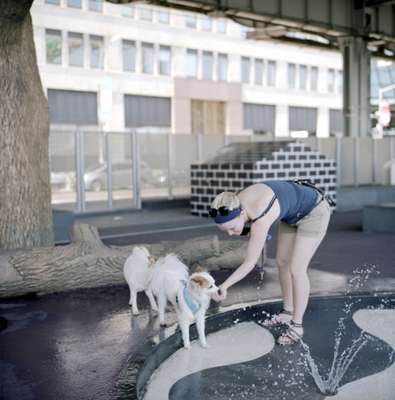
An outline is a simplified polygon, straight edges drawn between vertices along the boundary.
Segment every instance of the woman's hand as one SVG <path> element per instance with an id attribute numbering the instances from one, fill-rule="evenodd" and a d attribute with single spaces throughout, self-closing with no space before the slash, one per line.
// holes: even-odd
<path id="1" fill-rule="evenodd" d="M 225 287 L 221 286 L 219 286 L 217 293 L 216 293 L 212 296 L 215 301 L 219 302 L 225 300 L 227 296 L 227 289 Z"/>

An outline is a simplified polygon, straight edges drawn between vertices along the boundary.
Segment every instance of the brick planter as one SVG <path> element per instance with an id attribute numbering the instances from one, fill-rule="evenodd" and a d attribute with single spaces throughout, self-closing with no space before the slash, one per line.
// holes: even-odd
<path id="1" fill-rule="evenodd" d="M 268 180 L 280 180 L 309 179 L 331 196 L 336 201 L 336 162 L 300 143 L 282 141 L 282 142 L 236 143 L 223 147 L 214 159 L 204 163 L 191 165 L 191 214 L 201 216 L 208 216 L 207 210 L 215 196 L 224 191 L 238 191 L 252 184 Z"/>

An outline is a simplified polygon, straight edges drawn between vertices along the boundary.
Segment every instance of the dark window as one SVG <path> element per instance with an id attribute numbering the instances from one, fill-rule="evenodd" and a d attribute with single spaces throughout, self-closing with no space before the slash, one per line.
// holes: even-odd
<path id="1" fill-rule="evenodd" d="M 161 97 L 145 96 L 125 95 L 125 123 L 126 127 L 158 126 L 166 127 L 171 126 L 171 103 L 169 98 Z"/>
<path id="2" fill-rule="evenodd" d="M 258 104 L 244 103 L 243 105 L 244 129 L 250 129 L 254 131 L 266 132 L 270 132 L 274 133 L 275 127 L 275 105 L 270 105 Z"/>
<path id="3" fill-rule="evenodd" d="M 94 92 L 85 92 L 64 90 L 48 89 L 48 98 L 50 122 L 56 124 L 94 125 L 98 125 L 97 108 L 97 94 Z"/>
<path id="4" fill-rule="evenodd" d="M 315 133 L 317 124 L 317 109 L 313 108 L 303 107 L 289 107 L 289 129 L 292 131 L 299 131 L 303 130 L 307 131 L 311 133 Z"/>

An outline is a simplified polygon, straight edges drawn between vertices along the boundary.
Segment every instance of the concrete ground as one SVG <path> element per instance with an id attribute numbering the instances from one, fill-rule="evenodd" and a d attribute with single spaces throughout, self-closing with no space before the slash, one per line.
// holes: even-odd
<path id="1" fill-rule="evenodd" d="M 0 400 L 19 400 L 28 399 L 51 400 L 57 398 L 64 400 L 85 399 L 105 400 L 114 398 L 113 386 L 127 363 L 146 341 L 158 342 L 173 331 L 160 331 L 157 321 L 147 312 L 147 303 L 143 294 L 138 298 L 143 310 L 140 316 L 132 318 L 128 305 L 128 290 L 125 286 L 102 289 L 94 289 L 47 296 L 0 300 L 0 315 L 8 319 L 8 327 L 0 332 Z M 375 266 L 379 274 L 373 274 L 361 291 L 376 292 L 395 291 L 395 253 L 393 249 L 395 235 L 385 234 L 366 234 L 361 231 L 362 224 L 360 212 L 334 213 L 327 236 L 311 263 L 310 272 L 313 294 L 317 295 L 344 292 L 348 279 L 356 268 Z M 94 216 L 79 218 L 83 221 L 97 226 L 105 243 L 112 244 L 154 243 L 162 240 L 181 240 L 215 233 L 225 240 L 220 232 L 208 219 L 191 216 L 186 208 L 165 210 L 145 210 L 100 217 Z M 227 306 L 279 298 L 280 294 L 276 267 L 268 265 L 263 280 L 257 270 L 229 291 L 227 301 L 219 307 L 214 307 L 209 311 L 214 314 Z M 219 284 L 231 271 L 219 271 L 214 274 Z M 273 259 L 275 252 L 275 234 L 273 240 L 268 245 L 268 255 Z M 174 316 L 170 315 L 171 320 L 175 322 Z"/>

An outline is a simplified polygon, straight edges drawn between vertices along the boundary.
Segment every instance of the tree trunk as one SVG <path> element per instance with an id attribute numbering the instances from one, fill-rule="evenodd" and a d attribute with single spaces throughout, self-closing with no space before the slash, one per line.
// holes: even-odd
<path id="1" fill-rule="evenodd" d="M 37 65 L 30 11 L 33 0 L 0 0 L 0 92 L 1 96 L 0 119 L 0 250 L 52 245 L 53 240 L 48 148 L 49 134 L 49 122 L 47 102 L 43 92 Z"/>
<path id="2" fill-rule="evenodd" d="M 10 252 L 6 254 L 0 255 L 0 297 L 9 297 L 32 293 L 44 294 L 84 288 L 88 288 L 120 284 L 125 283 L 123 275 L 123 268 L 125 261 L 135 246 L 109 247 L 102 243 L 97 232 L 97 228 L 84 224 L 74 224 L 71 233 L 71 245 L 64 246 L 37 248 L 27 251 Z M 163 256 L 171 252 L 177 254 L 189 267 L 198 262 L 204 264 L 203 260 L 216 255 L 220 255 L 218 237 L 216 235 L 183 241 L 172 241 L 149 245 L 145 245 L 152 255 L 158 257 Z"/>

